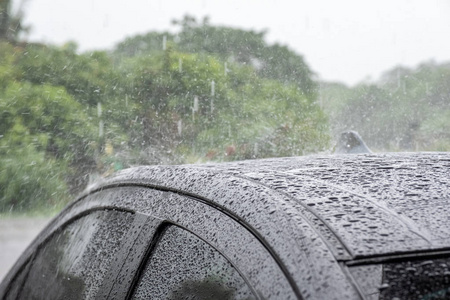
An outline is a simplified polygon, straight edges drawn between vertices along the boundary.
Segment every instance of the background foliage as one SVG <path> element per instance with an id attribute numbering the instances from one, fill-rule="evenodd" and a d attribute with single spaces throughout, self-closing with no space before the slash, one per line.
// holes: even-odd
<path id="1" fill-rule="evenodd" d="M 76 43 L 68 43 L 60 47 L 3 40 L 0 45 L 0 211 L 21 211 L 63 203 L 86 187 L 89 181 L 129 166 L 140 164 L 170 164 L 300 155 L 322 151 L 329 147 L 328 122 L 316 100 L 317 86 L 312 78 L 313 74 L 300 56 L 283 46 L 266 44 L 263 33 L 213 26 L 206 20 L 201 24 L 188 16 L 179 22 L 180 31 L 177 35 L 152 32 L 146 35 L 129 38 L 110 52 L 102 51 L 78 53 Z"/>
<path id="2" fill-rule="evenodd" d="M 128 38 L 110 51 L 77 52 L 77 44 L 71 42 L 59 47 L 48 45 L 15 42 L 16 34 L 6 34 L 0 38 L 0 212 L 51 208 L 65 203 L 93 180 L 129 166 L 141 164 L 163 164 L 188 163 L 299 155 L 331 151 L 334 143 L 331 138 L 346 130 L 357 130 L 374 151 L 450 151 L 450 64 L 425 63 L 414 69 L 398 67 L 387 72 L 379 81 L 348 87 L 340 83 L 318 82 L 302 56 L 281 45 L 270 45 L 265 42 L 265 33 L 211 25 L 207 18 L 200 22 L 188 16 L 175 22 L 179 29 L 177 33 L 153 32 Z"/>
<path id="3" fill-rule="evenodd" d="M 371 148 L 377 151 L 450 151 L 450 136 L 448 131 L 450 124 L 450 63 L 437 64 L 432 61 L 422 64 L 413 69 L 397 67 L 386 72 L 379 81 L 372 83 L 362 83 L 352 88 L 338 83 L 322 83 L 320 101 L 324 110 L 330 118 L 331 129 L 333 136 L 344 130 L 357 130 Z"/>

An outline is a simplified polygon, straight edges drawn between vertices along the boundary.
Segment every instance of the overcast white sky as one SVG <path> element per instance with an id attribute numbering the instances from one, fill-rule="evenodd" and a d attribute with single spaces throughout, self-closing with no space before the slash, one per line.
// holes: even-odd
<path id="1" fill-rule="evenodd" d="M 174 19 L 181 19 L 186 13 L 195 16 L 199 19 L 209 15 L 212 24 L 223 25 L 258 30 L 268 29 L 267 40 L 271 43 L 278 42 L 303 55 L 307 63 L 320 79 L 344 82 L 348 84 L 354 84 L 367 78 L 377 79 L 381 73 L 399 64 L 411 67 L 419 63 L 433 59 L 438 62 L 450 62 L 450 0 L 314 0 L 121 0 L 79 0 L 73 1 L 51 0 L 25 0 L 25 24 L 33 26 L 29 36 L 30 40 L 59 44 L 72 40 L 77 42 L 81 50 L 110 49 L 127 36 L 150 31 L 175 30 L 170 21 Z M 21 0 L 14 0 L 18 4 Z"/>

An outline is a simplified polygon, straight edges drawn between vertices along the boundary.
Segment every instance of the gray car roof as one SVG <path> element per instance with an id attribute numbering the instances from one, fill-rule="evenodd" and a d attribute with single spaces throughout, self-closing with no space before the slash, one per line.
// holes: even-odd
<path id="1" fill-rule="evenodd" d="M 258 214 L 268 216 L 273 215 L 273 221 L 302 219 L 323 239 L 336 258 L 342 260 L 419 251 L 450 249 L 450 153 L 390 153 L 385 154 L 370 154 L 323 156 L 311 156 L 254 160 L 226 163 L 172 166 L 152 166 L 132 168 L 120 172 L 96 189 L 113 185 L 134 184 L 150 186 L 180 192 L 209 200 L 214 205 L 230 212 L 249 224 L 254 224 L 261 232 L 273 225 L 265 218 L 258 219 Z M 304 224 L 298 221 L 290 223 Z"/>

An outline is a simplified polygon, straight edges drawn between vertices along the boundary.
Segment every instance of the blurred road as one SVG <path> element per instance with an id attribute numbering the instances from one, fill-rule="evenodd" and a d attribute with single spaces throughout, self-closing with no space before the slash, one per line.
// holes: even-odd
<path id="1" fill-rule="evenodd" d="M 15 218 L 11 217 L 0 217 L 0 281 L 1 281 L 20 255 L 37 235 L 45 226 L 50 220 L 50 218 L 36 217 L 32 217 L 28 218 L 24 217 L 19 217 Z"/>

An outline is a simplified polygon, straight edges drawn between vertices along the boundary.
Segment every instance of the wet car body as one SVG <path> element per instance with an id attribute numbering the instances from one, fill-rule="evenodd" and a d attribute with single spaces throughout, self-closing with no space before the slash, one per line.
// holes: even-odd
<path id="1" fill-rule="evenodd" d="M 133 299 L 392 299 L 450 299 L 450 153 L 396 153 L 323 156 L 268 159 L 218 164 L 138 167 L 122 171 L 100 184 L 89 189 L 53 220 L 24 253 L 0 286 L 0 299 L 56 299 L 60 298 Z"/>

